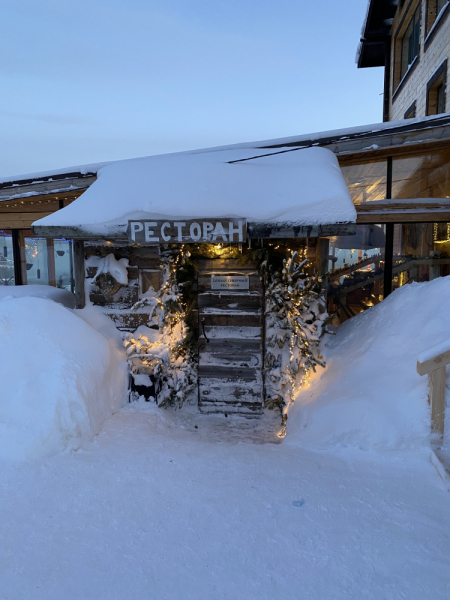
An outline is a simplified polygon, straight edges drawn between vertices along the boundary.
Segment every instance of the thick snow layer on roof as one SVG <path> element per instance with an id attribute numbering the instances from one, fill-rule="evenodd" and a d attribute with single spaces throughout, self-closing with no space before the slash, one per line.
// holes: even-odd
<path id="1" fill-rule="evenodd" d="M 356 221 L 356 213 L 335 155 L 325 148 L 310 148 L 281 153 L 277 152 L 264 156 L 252 149 L 185 155 L 166 155 L 118 163 L 102 168 L 99 172 L 97 181 L 79 198 L 69 206 L 38 221 L 34 225 L 75 227 L 88 232 L 105 233 L 109 226 L 124 226 L 129 219 L 156 218 L 212 218 L 243 217 L 252 222 L 312 225 Z"/>

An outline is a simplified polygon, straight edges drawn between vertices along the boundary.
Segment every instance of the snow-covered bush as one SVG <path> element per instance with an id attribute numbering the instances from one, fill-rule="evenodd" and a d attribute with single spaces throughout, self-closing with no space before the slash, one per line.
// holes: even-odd
<path id="1" fill-rule="evenodd" d="M 54 454 L 66 449 L 76 449 L 99 432 L 105 419 L 126 401 L 127 369 L 125 354 L 118 343 L 119 337 L 111 321 L 92 308 L 81 311 L 72 311 L 48 299 L 30 297 L 6 298 L 0 301 L 0 458 L 27 459 Z"/>
<path id="2" fill-rule="evenodd" d="M 306 259 L 301 261 L 296 250 L 283 262 L 283 267 L 267 275 L 269 280 L 267 285 L 265 297 L 266 307 L 265 313 L 266 325 L 266 349 L 264 367 L 266 374 L 266 407 L 270 408 L 279 407 L 285 416 L 287 406 L 291 403 L 304 383 L 308 381 L 311 370 L 315 372 L 317 365 L 324 368 L 325 364 L 320 354 L 320 340 L 325 331 L 325 325 L 327 318 L 325 299 L 319 275 L 305 274 Z"/>
<path id="3" fill-rule="evenodd" d="M 132 334 L 126 335 L 124 344 L 128 355 L 132 372 L 144 371 L 149 372 L 156 378 L 159 387 L 157 395 L 158 405 L 165 406 L 174 402 L 180 407 L 197 384 L 197 372 L 195 354 L 191 343 L 194 339 L 194 333 L 189 324 L 189 303 L 186 296 L 187 286 L 191 283 L 189 277 L 181 281 L 183 274 L 189 270 L 188 263 L 189 253 L 183 245 L 175 250 L 170 250 L 163 254 L 161 262 L 163 277 L 163 285 L 157 293 L 151 288 L 134 308 L 139 309 L 145 307 L 149 308 L 149 325 L 157 330 L 146 327 L 140 327 Z"/>

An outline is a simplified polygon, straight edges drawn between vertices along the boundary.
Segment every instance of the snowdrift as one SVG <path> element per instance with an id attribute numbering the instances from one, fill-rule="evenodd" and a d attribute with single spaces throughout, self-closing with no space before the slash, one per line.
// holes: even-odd
<path id="1" fill-rule="evenodd" d="M 301 391 L 289 415 L 285 444 L 324 448 L 340 446 L 351 446 L 363 449 L 417 449 L 430 443 L 430 419 L 428 401 L 428 378 L 419 376 L 416 371 L 416 362 L 420 353 L 437 344 L 450 341 L 450 276 L 425 283 L 413 283 L 397 290 L 380 304 L 353 318 L 339 327 L 336 336 L 328 337 L 324 351 L 328 367 L 316 376 L 309 387 Z"/>
<path id="2" fill-rule="evenodd" d="M 51 455 L 67 449 L 76 449 L 99 432 L 104 420 L 124 403 L 127 383 L 127 368 L 123 350 L 111 334 L 112 324 L 103 322 L 107 318 L 90 309 L 74 312 L 48 299 L 31 297 L 15 298 L 7 297 L 0 301 L 0 383 L 0 458 L 21 460 Z"/>
<path id="3" fill-rule="evenodd" d="M 19 298 L 20 297 L 36 297 L 49 299 L 59 303 L 68 308 L 75 308 L 75 297 L 73 293 L 68 290 L 57 288 L 47 285 L 20 285 L 16 286 L 0 286 L 0 300 L 9 297 Z"/>

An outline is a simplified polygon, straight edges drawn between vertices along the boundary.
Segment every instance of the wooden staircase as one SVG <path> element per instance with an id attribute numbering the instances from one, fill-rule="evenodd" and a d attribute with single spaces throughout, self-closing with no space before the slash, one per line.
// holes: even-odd
<path id="1" fill-rule="evenodd" d="M 235 259 L 199 260 L 198 293 L 199 323 L 199 408 L 202 413 L 220 413 L 229 414 L 236 413 L 253 417 L 261 415 L 263 407 L 262 352 L 262 282 L 253 262 L 241 268 Z M 223 291 L 211 289 L 211 277 L 218 274 L 248 277 L 249 289 Z"/>

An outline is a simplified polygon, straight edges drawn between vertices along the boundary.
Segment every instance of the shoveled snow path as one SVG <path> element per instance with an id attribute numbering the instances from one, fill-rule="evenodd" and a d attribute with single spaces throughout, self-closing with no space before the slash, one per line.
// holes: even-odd
<path id="1" fill-rule="evenodd" d="M 94 442 L 81 451 L 33 463 L 1 463 L 0 494 L 0 599 L 11 600 L 174 600 L 375 599 L 445 599 L 450 597 L 450 495 L 427 457 L 395 454 L 382 456 L 358 451 L 337 455 L 315 453 L 273 444 L 223 443 L 224 435 L 214 432 L 215 441 L 208 441 L 208 418 L 188 417 L 182 430 L 168 414 L 123 410 L 111 419 Z"/>

